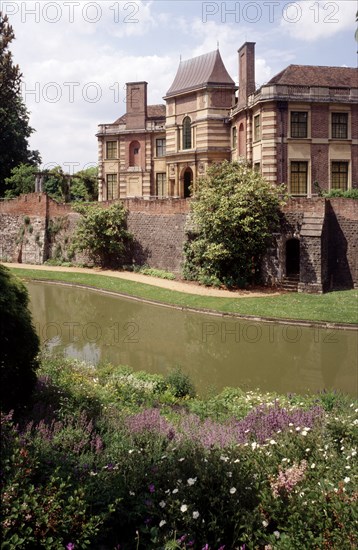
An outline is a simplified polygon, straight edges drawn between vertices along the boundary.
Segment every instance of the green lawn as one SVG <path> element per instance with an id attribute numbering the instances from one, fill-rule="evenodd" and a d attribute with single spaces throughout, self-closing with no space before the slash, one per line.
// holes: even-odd
<path id="1" fill-rule="evenodd" d="M 42 271 L 23 268 L 13 268 L 12 270 L 19 276 L 26 279 L 53 280 L 90 286 L 158 302 L 183 307 L 211 310 L 220 312 L 263 317 L 337 323 L 358 324 L 358 290 L 337 291 L 321 295 L 291 293 L 275 296 L 248 298 L 224 298 L 194 295 L 165 289 L 149 285 L 116 278 L 100 274 L 94 274 Z"/>

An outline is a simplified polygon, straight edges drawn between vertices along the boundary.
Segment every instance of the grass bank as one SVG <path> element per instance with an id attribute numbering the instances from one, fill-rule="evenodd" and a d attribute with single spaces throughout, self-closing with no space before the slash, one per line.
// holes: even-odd
<path id="1" fill-rule="evenodd" d="M 320 548 L 353 550 L 358 544 L 356 527 L 358 419 L 357 401 L 336 393 L 323 393 L 313 396 L 282 396 L 227 388 L 221 394 L 199 399 L 186 376 L 174 371 L 166 377 L 132 372 L 127 368 L 104 365 L 92 368 L 77 361 L 44 356 L 32 404 L 14 422 L 9 414 L 2 417 L 2 549 L 20 548 L 130 550 L 186 550 L 251 550 L 304 548 L 310 550 Z"/>
<path id="2" fill-rule="evenodd" d="M 23 268 L 12 268 L 17 275 L 25 279 L 50 280 L 84 285 L 167 304 L 183 307 L 209 310 L 229 314 L 236 314 L 267 318 L 274 318 L 334 323 L 353 324 L 358 324 L 358 290 L 339 291 L 320 295 L 290 293 L 277 296 L 273 296 L 249 298 L 226 298 L 194 295 L 165 289 L 149 285 L 116 278 L 100 274 L 94 274 L 42 271 Z"/>

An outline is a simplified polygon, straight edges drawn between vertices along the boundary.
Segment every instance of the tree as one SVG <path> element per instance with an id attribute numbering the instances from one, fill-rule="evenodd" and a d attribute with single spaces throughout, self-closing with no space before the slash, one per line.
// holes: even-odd
<path id="1" fill-rule="evenodd" d="M 29 300 L 27 290 L 23 283 L 4 266 L 0 264 L 0 348 L 1 352 L 0 365 L 0 401 L 2 409 L 7 411 L 25 403 L 30 396 L 35 384 L 38 364 L 36 359 L 39 349 L 39 340 L 32 324 L 31 316 L 28 306 Z"/>
<path id="2" fill-rule="evenodd" d="M 5 179 L 5 184 L 7 188 L 5 192 L 5 198 L 13 198 L 23 193 L 33 193 L 35 190 L 35 183 L 36 173 L 39 169 L 35 166 L 27 164 L 21 164 L 15 167 L 11 171 L 11 176 Z"/>
<path id="3" fill-rule="evenodd" d="M 104 208 L 97 204 L 87 205 L 83 205 L 79 204 L 75 206 L 75 210 L 82 215 L 77 226 L 72 243 L 72 251 L 83 251 L 87 253 L 94 262 L 104 266 L 116 266 L 120 265 L 124 258 L 130 244 L 133 239 L 132 235 L 127 231 L 126 224 L 127 213 L 123 205 L 119 203 L 115 203 L 108 208 Z"/>
<path id="4" fill-rule="evenodd" d="M 14 38 L 13 30 L 8 21 L 8 17 L 0 12 L 0 126 L 1 130 L 0 137 L 0 196 L 4 196 L 5 190 L 5 179 L 11 175 L 11 170 L 15 167 L 22 163 L 26 163 L 35 165 L 40 163 L 39 151 L 34 151 L 29 149 L 28 140 L 34 130 L 29 125 L 29 114 L 22 100 L 20 88 L 22 76 L 18 66 L 13 64 L 12 54 L 9 50 L 9 46 Z"/>
<path id="5" fill-rule="evenodd" d="M 97 178 L 98 174 L 98 170 L 97 167 L 92 167 L 78 172 L 71 178 L 70 189 L 71 201 L 96 201 L 98 198 L 98 182 Z"/>
<path id="6" fill-rule="evenodd" d="M 282 203 L 281 197 L 285 188 L 270 185 L 256 172 L 251 170 L 247 164 L 226 161 L 220 164 L 214 164 L 208 169 L 207 176 L 199 180 L 198 189 L 192 203 L 192 219 L 196 228 L 185 247 L 184 275 L 187 279 L 196 280 L 205 284 L 211 284 L 231 286 L 243 286 L 256 279 L 259 269 L 261 257 L 265 251 L 271 234 L 279 219 L 279 207 Z"/>

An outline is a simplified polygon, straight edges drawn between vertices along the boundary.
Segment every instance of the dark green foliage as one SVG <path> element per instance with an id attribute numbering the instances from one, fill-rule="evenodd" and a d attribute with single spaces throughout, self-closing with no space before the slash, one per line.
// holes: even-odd
<path id="1" fill-rule="evenodd" d="M 195 388 L 188 374 L 183 373 L 180 368 L 177 368 L 166 376 L 165 380 L 174 396 L 180 398 L 187 396 L 193 397 L 195 394 Z"/>
<path id="2" fill-rule="evenodd" d="M 21 194 L 32 193 L 35 191 L 35 184 L 36 172 L 38 171 L 38 167 L 28 164 L 20 164 L 12 169 L 10 177 L 6 178 L 5 183 L 7 189 L 5 193 L 5 198 L 13 198 Z"/>
<path id="3" fill-rule="evenodd" d="M 87 205 L 78 204 L 74 209 L 83 215 L 78 224 L 72 243 L 72 250 L 77 251 L 86 252 L 95 263 L 104 266 L 120 266 L 123 262 L 126 253 L 132 240 L 132 235 L 126 230 L 126 222 L 127 212 L 121 203 L 112 204 L 109 208 L 104 208 L 97 204 Z"/>
<path id="4" fill-rule="evenodd" d="M 245 163 L 230 163 L 226 161 L 210 167 L 206 177 L 198 181 L 198 189 L 192 204 L 193 220 L 197 229 L 185 247 L 185 255 L 184 276 L 188 279 L 195 280 L 208 285 L 243 286 L 248 283 L 254 282 L 258 275 L 261 257 L 265 251 L 271 235 L 278 223 L 279 207 L 282 203 L 283 187 L 272 186 Z"/>
<path id="5" fill-rule="evenodd" d="M 29 125 L 29 114 L 22 100 L 20 88 L 22 76 L 18 65 L 14 65 L 11 52 L 9 50 L 9 45 L 14 38 L 13 30 L 8 21 L 8 17 L 0 11 L 0 126 L 1 130 L 0 137 L 0 196 L 4 196 L 5 190 L 5 179 L 11 176 L 11 170 L 22 163 L 25 163 L 36 166 L 40 161 L 39 151 L 33 151 L 29 149 L 28 140 L 34 130 Z"/>
<path id="6" fill-rule="evenodd" d="M 71 179 L 70 187 L 70 191 L 71 201 L 96 201 L 98 198 L 98 182 L 97 180 L 98 170 L 96 167 L 92 167 L 85 170 L 77 172 Z"/>
<path id="7" fill-rule="evenodd" d="M 358 199 L 358 189 L 356 188 L 352 188 L 354 189 L 349 189 L 345 191 L 344 191 L 340 189 L 332 189 L 328 192 L 322 195 L 326 198 L 339 198 L 339 197 L 343 198 Z"/>
<path id="8" fill-rule="evenodd" d="M 15 276 L 5 267 L 0 264 L 0 344 L 1 348 L 0 371 L 1 378 L 0 385 L 0 392 L 1 408 L 6 411 L 24 404 L 30 396 L 36 380 L 36 370 L 38 365 L 36 358 L 39 348 L 39 341 L 32 324 L 31 317 L 28 307 L 28 294 L 26 289 L 19 279 Z"/>

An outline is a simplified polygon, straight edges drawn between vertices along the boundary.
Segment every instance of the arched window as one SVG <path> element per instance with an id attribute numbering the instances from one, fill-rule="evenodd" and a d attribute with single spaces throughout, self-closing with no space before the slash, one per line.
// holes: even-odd
<path id="1" fill-rule="evenodd" d="M 191 128 L 191 121 L 190 117 L 186 116 L 183 120 L 183 149 L 189 149 L 192 147 Z"/>
<path id="2" fill-rule="evenodd" d="M 130 143 L 129 152 L 129 164 L 131 167 L 136 166 L 140 166 L 140 143 L 137 141 L 133 141 Z"/>
<path id="3" fill-rule="evenodd" d="M 242 122 L 239 127 L 239 156 L 244 157 L 246 157 L 246 142 L 244 134 L 244 126 Z"/>

